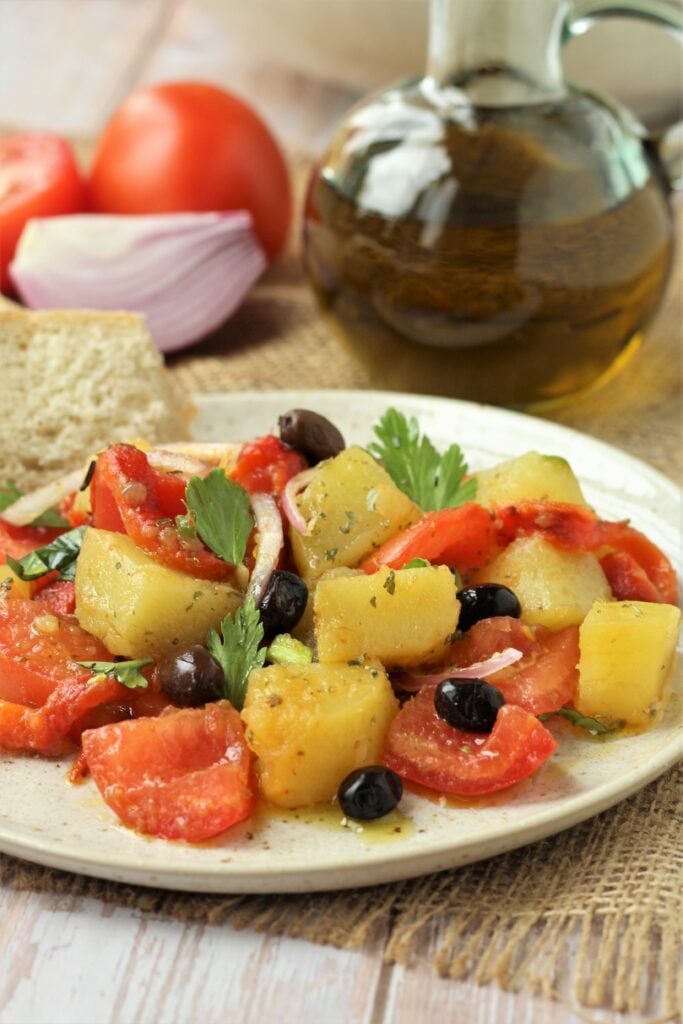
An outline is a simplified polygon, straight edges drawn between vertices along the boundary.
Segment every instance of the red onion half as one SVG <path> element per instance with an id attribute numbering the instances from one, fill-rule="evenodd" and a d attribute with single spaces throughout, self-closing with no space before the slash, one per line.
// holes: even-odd
<path id="1" fill-rule="evenodd" d="M 135 311 L 144 315 L 151 336 L 162 353 L 174 351 L 199 340 L 223 323 L 237 308 L 268 263 L 253 231 L 251 213 L 242 210 L 233 212 L 183 213 L 148 215 L 74 215 L 30 220 L 24 229 L 9 273 L 24 303 L 34 309 L 68 308 Z"/>
<path id="2" fill-rule="evenodd" d="M 282 509 L 290 525 L 301 534 L 307 534 L 308 526 L 299 509 L 296 500 L 297 495 L 308 486 L 316 474 L 316 469 L 312 468 L 303 471 L 289 480 L 284 489 L 282 496 Z"/>

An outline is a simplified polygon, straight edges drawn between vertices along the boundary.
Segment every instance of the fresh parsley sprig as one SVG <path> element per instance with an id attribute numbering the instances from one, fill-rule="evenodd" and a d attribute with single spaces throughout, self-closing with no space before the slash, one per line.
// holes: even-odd
<path id="1" fill-rule="evenodd" d="M 425 511 L 432 511 L 456 506 L 473 499 L 476 492 L 476 480 L 462 481 L 468 468 L 461 450 L 457 444 L 452 444 L 441 456 L 427 436 L 421 434 L 416 417 L 408 418 L 391 406 L 373 429 L 377 440 L 370 443 L 366 450 L 381 461 L 396 485 Z"/>
<path id="2" fill-rule="evenodd" d="M 227 479 L 223 470 L 217 468 L 210 471 L 205 478 L 192 477 L 187 486 L 185 500 L 189 514 L 183 526 L 195 528 L 199 536 L 209 548 L 227 562 L 235 565 L 243 561 L 248 539 L 253 527 L 253 519 L 249 509 L 249 498 L 247 492 L 239 485 Z"/>
<path id="3" fill-rule="evenodd" d="M 622 727 L 623 722 L 613 722 L 607 723 L 591 717 L 584 716 L 574 709 L 565 707 L 552 712 L 544 713 L 538 716 L 539 720 L 545 721 L 554 716 L 562 717 L 576 727 L 581 728 L 592 734 L 599 735 L 615 731 Z"/>
<path id="4" fill-rule="evenodd" d="M 223 668 L 225 682 L 224 695 L 237 710 L 242 710 L 246 693 L 249 674 L 254 669 L 264 665 L 267 650 L 260 646 L 264 638 L 264 631 L 259 612 L 251 598 L 232 615 L 226 615 L 220 627 L 220 636 L 213 628 L 208 632 L 206 644 L 208 650 Z"/>
<path id="5" fill-rule="evenodd" d="M 139 670 L 146 666 L 152 664 L 152 659 L 140 659 L 117 662 L 83 661 L 76 662 L 79 666 L 89 669 L 96 675 L 110 676 L 129 689 L 143 689 L 148 687 L 148 681 Z"/>
<path id="6" fill-rule="evenodd" d="M 80 551 L 86 527 L 80 526 L 61 535 L 48 544 L 29 553 L 20 559 L 16 560 L 8 555 L 6 561 L 10 568 L 21 580 L 30 581 L 37 579 L 52 571 L 59 570 L 61 579 L 73 580 L 75 576 L 76 561 Z"/>

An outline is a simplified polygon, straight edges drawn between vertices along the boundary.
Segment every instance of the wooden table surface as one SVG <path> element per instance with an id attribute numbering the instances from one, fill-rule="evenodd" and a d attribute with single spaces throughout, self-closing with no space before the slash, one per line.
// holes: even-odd
<path id="1" fill-rule="evenodd" d="M 294 1020 L 332 1024 L 408 1024 L 433 1020 L 442 1024 L 569 1024 L 581 1021 L 630 1023 L 643 1018 L 598 1011 L 573 1010 L 566 1004 L 438 978 L 432 974 L 428 948 L 419 963 L 407 969 L 382 963 L 383 934 L 358 951 L 340 951 L 289 938 L 276 938 L 226 927 L 192 926 L 87 899 L 67 899 L 47 894 L 0 889 L 0 1024 L 163 1024 L 167 1022 L 290 1024 Z M 139 82 L 192 76 L 217 81 L 251 98 L 289 149 L 318 148 L 353 97 L 348 93 L 269 66 L 218 27 L 194 0 L 0 0 L 0 126 L 53 130 L 77 138 L 92 138 L 121 99 Z"/>

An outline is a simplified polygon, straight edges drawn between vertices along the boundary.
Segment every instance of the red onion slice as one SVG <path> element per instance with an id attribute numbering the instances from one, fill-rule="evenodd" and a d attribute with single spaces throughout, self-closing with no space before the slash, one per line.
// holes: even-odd
<path id="1" fill-rule="evenodd" d="M 258 606 L 272 574 L 277 566 L 284 539 L 281 516 L 274 498 L 268 494 L 260 493 L 249 496 L 258 534 L 256 562 L 247 587 L 246 598 L 252 597 Z"/>
<path id="2" fill-rule="evenodd" d="M 206 462 L 195 457 L 168 449 L 152 449 L 146 453 L 149 462 L 154 468 L 165 472 L 181 474 L 188 477 L 196 476 L 203 478 L 211 468 Z"/>
<path id="3" fill-rule="evenodd" d="M 296 500 L 297 495 L 308 486 L 316 474 L 316 468 L 305 470 L 289 480 L 282 494 L 282 509 L 290 525 L 298 532 L 302 534 L 308 534 L 308 526 L 299 509 Z"/>
<path id="4" fill-rule="evenodd" d="M 268 263 L 255 235 L 248 210 L 225 212 L 136 215 L 74 215 L 31 220 L 24 229 L 10 272 L 21 298 L 31 309 L 78 308 L 109 310 L 129 309 L 143 314 L 155 343 L 162 352 L 170 352 L 200 340 L 222 323 L 235 311 Z"/>
<path id="5" fill-rule="evenodd" d="M 23 496 L 3 511 L 0 517 L 13 526 L 27 526 L 47 510 L 56 506 L 65 498 L 79 488 L 83 481 L 84 469 L 80 468 L 62 475 L 57 479 Z"/>
<path id="6" fill-rule="evenodd" d="M 447 679 L 462 679 L 485 678 L 515 663 L 523 657 L 523 652 L 514 648 L 507 648 L 482 662 L 477 662 L 465 667 L 452 666 L 434 674 L 418 675 L 410 673 L 405 673 L 401 680 L 401 684 L 406 689 L 418 689 L 423 686 L 436 685 Z"/>
<path id="7" fill-rule="evenodd" d="M 243 447 L 243 442 L 230 443 L 218 442 L 175 442 L 164 445 L 164 451 L 175 453 L 199 460 L 211 466 L 220 466 L 225 467 L 231 465 L 236 461 Z"/>

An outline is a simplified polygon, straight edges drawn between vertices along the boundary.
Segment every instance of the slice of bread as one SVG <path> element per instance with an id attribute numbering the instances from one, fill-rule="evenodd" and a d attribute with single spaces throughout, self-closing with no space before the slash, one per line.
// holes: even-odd
<path id="1" fill-rule="evenodd" d="M 77 466 L 93 452 L 113 441 L 140 437 L 153 443 L 186 439 L 192 408 L 180 399 L 140 316 L 134 314 L 79 311 L 26 311 L 9 302 L 0 304 L 0 481 L 11 480 L 25 492 Z"/>

